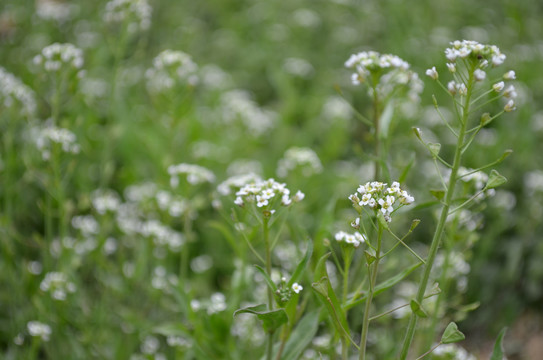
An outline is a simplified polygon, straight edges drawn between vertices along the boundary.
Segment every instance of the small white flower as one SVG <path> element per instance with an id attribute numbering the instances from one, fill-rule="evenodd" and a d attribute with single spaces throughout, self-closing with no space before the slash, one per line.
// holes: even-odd
<path id="1" fill-rule="evenodd" d="M 295 202 L 299 202 L 301 201 L 305 198 L 305 194 L 299 190 L 298 190 L 293 198 L 294 203 Z"/>
<path id="2" fill-rule="evenodd" d="M 437 80 L 438 78 L 438 73 L 435 67 L 435 66 L 430 69 L 427 69 L 426 71 L 426 75 L 433 79 L 433 80 Z"/>
<path id="3" fill-rule="evenodd" d="M 303 287 L 297 283 L 295 283 L 292 285 L 292 289 L 296 294 L 301 293 L 299 292 L 303 290 Z"/>
<path id="4" fill-rule="evenodd" d="M 267 206 L 269 204 L 268 199 L 265 198 L 259 195 L 256 196 L 257 202 L 257 206 L 260 207 Z"/>
<path id="5" fill-rule="evenodd" d="M 455 95 L 457 91 L 456 87 L 456 83 L 453 81 L 451 81 L 447 84 L 447 88 L 450 94 L 454 96 Z"/>
<path id="6" fill-rule="evenodd" d="M 515 71 L 511 70 L 507 72 L 503 75 L 503 78 L 506 80 L 512 80 L 516 79 L 516 76 Z"/>
<path id="7" fill-rule="evenodd" d="M 502 65 L 506 58 L 505 54 L 500 54 L 498 55 L 494 55 L 492 58 L 492 62 L 493 66 L 497 66 Z"/>
<path id="8" fill-rule="evenodd" d="M 465 84 L 461 83 L 462 84 L 457 84 L 457 89 L 456 89 L 458 93 L 462 96 L 468 95 L 467 94 L 467 86 L 466 88 Z"/>
<path id="9" fill-rule="evenodd" d="M 511 85 L 504 91 L 503 95 L 504 97 L 513 99 L 517 97 L 517 93 L 515 87 L 512 85 Z"/>
<path id="10" fill-rule="evenodd" d="M 243 199 L 239 196 L 235 199 L 234 203 L 239 206 L 243 206 L 244 204 Z"/>
<path id="11" fill-rule="evenodd" d="M 42 323 L 38 321 L 31 321 L 27 323 L 27 328 L 30 335 L 34 337 L 40 337 L 45 341 L 49 341 L 51 333 L 52 333 L 51 328 L 49 325 Z"/>
<path id="12" fill-rule="evenodd" d="M 446 64 L 448 68 L 448 69 L 451 73 L 455 73 L 456 71 L 456 65 L 453 63 L 448 63 Z"/>
<path id="13" fill-rule="evenodd" d="M 500 92 L 504 89 L 505 83 L 502 81 L 499 82 L 493 85 L 493 90 L 496 92 Z"/>
<path id="14" fill-rule="evenodd" d="M 474 76 L 477 82 L 478 81 L 483 81 L 486 77 L 486 72 L 480 69 L 476 69 L 474 72 Z"/>
<path id="15" fill-rule="evenodd" d="M 508 102 L 504 107 L 504 111 L 506 112 L 510 112 L 516 109 L 516 107 L 513 99 L 512 99 L 508 101 Z"/>
<path id="16" fill-rule="evenodd" d="M 359 203 L 360 206 L 368 205 L 369 203 L 372 199 L 372 195 L 368 193 L 362 196 L 362 200 Z"/>
<path id="17" fill-rule="evenodd" d="M 282 205 L 287 206 L 291 204 L 292 202 L 292 201 L 289 197 L 288 195 L 283 195 L 282 198 L 281 203 L 282 201 Z"/>

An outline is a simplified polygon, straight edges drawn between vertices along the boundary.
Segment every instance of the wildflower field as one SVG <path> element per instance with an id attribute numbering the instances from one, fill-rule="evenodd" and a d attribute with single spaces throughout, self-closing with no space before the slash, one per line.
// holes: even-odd
<path id="1" fill-rule="evenodd" d="M 532 0 L 465 1 L 325 0 L 108 0 L 89 1 L 47 0 L 0 0 L 0 359 L 266 359 L 379 359 L 490 359 L 543 360 L 543 135 L 543 6 Z"/>

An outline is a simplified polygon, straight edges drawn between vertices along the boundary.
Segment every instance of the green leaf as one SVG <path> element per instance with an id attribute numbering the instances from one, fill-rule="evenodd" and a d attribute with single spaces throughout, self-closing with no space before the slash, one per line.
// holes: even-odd
<path id="1" fill-rule="evenodd" d="M 380 126 L 379 131 L 380 129 L 379 135 L 378 133 L 380 139 L 388 139 L 390 125 L 393 117 L 394 102 L 393 100 L 389 100 L 386 105 L 382 113 L 379 122 L 380 120 Z"/>
<path id="2" fill-rule="evenodd" d="M 427 318 L 428 316 L 427 312 L 426 312 L 422 306 L 416 299 L 412 299 L 410 302 L 410 306 L 413 313 L 422 318 Z"/>
<path id="3" fill-rule="evenodd" d="M 419 219 L 414 219 L 412 222 L 411 226 L 409 231 L 412 231 L 420 224 L 421 220 Z"/>
<path id="4" fill-rule="evenodd" d="M 165 336 L 183 336 L 190 335 L 190 333 L 181 323 L 177 322 L 173 322 L 169 323 L 164 323 L 157 326 L 152 329 L 152 333 L 159 334 Z"/>
<path id="5" fill-rule="evenodd" d="M 447 327 L 444 332 L 442 336 L 441 341 L 443 344 L 448 344 L 457 342 L 461 341 L 465 339 L 465 335 L 461 332 L 458 329 L 457 325 L 453 322 L 451 322 Z"/>
<path id="6" fill-rule="evenodd" d="M 319 321 L 318 322 L 319 314 L 318 310 L 307 314 L 301 319 L 295 329 L 294 329 L 287 342 L 281 359 L 284 360 L 295 360 L 299 358 L 301 354 L 313 339 L 318 329 Z"/>
<path id="7" fill-rule="evenodd" d="M 430 190 L 431 195 L 435 197 L 436 199 L 441 200 L 444 198 L 445 192 L 444 190 Z"/>
<path id="8" fill-rule="evenodd" d="M 423 264 L 420 262 L 408 268 L 396 275 L 377 285 L 374 290 L 374 297 L 381 293 L 389 289 L 404 279 L 420 266 Z M 366 295 L 354 301 L 346 304 L 343 307 L 344 310 L 347 310 L 357 305 L 363 303 L 366 299 Z"/>
<path id="9" fill-rule="evenodd" d="M 483 113 L 480 119 L 480 125 L 484 127 L 485 126 L 487 125 L 493 120 L 489 113 Z"/>
<path id="10" fill-rule="evenodd" d="M 265 304 L 261 304 L 255 306 L 239 309 L 234 312 L 234 316 L 243 313 L 248 313 L 256 315 L 263 323 L 263 327 L 266 332 L 272 333 L 276 330 L 282 325 L 288 322 L 288 318 L 284 309 L 279 309 L 275 310 L 267 311 L 267 307 Z"/>
<path id="11" fill-rule="evenodd" d="M 507 179 L 496 171 L 497 170 L 491 170 L 491 172 L 489 176 L 489 179 L 485 187 L 485 189 L 490 189 L 498 187 L 506 183 Z"/>
<path id="12" fill-rule="evenodd" d="M 306 267 L 308 263 L 311 258 L 313 251 L 313 242 L 310 238 L 308 245 L 304 258 L 301 261 L 296 268 L 288 283 L 289 288 L 297 281 L 302 273 Z"/>
<path id="13" fill-rule="evenodd" d="M 341 335 L 350 339 L 350 333 L 348 325 L 345 314 L 329 281 L 327 277 L 323 277 L 319 282 L 312 284 L 312 287 L 320 297 L 324 304 L 331 318 L 336 329 Z"/>
<path id="14" fill-rule="evenodd" d="M 262 274 L 265 280 L 268 285 L 272 290 L 275 293 L 277 291 L 277 287 L 276 285 L 264 269 L 258 265 L 254 265 L 258 271 Z"/>
<path id="15" fill-rule="evenodd" d="M 402 171 L 398 179 L 398 181 L 400 184 L 405 182 L 410 170 L 412 167 L 415 161 L 416 157 L 414 153 L 412 153 L 410 157 L 410 159 L 407 163 L 407 164 Z"/>
<path id="16" fill-rule="evenodd" d="M 366 258 L 367 264 L 370 265 L 376 260 L 376 257 L 374 253 L 370 252 L 371 249 L 369 249 L 364 251 L 364 254 Z"/>
<path id="17" fill-rule="evenodd" d="M 503 348 L 503 341 L 507 328 L 503 328 L 499 334 L 496 340 L 492 355 L 491 356 L 490 360 L 501 360 L 505 359 L 505 356 Z"/>
<path id="18" fill-rule="evenodd" d="M 331 254 L 331 252 L 328 252 L 321 257 L 317 263 L 314 273 L 314 281 L 315 283 L 319 281 L 323 276 L 327 276 L 326 267 L 326 262 L 328 258 Z"/>
<path id="19" fill-rule="evenodd" d="M 439 154 L 441 148 L 441 144 L 439 143 L 428 143 L 427 146 L 433 158 L 436 158 Z"/>

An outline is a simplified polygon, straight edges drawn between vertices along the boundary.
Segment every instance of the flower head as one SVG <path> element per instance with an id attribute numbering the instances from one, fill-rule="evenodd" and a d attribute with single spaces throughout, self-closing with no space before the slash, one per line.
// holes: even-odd
<path id="1" fill-rule="evenodd" d="M 106 8 L 103 17 L 104 21 L 111 24 L 119 24 L 126 23 L 128 31 L 132 33 L 139 31 L 147 30 L 151 24 L 151 17 L 152 9 L 146 0 L 111 0 L 106 4 Z"/>
<path id="2" fill-rule="evenodd" d="M 410 195 L 407 191 L 401 189 L 399 182 L 393 182 L 391 186 L 381 182 L 369 182 L 364 185 L 360 185 L 357 190 L 357 193 L 350 195 L 349 198 L 355 208 L 360 209 L 365 205 L 376 212 L 381 212 L 387 221 L 391 221 L 391 214 L 399 207 L 410 204 L 414 202 L 414 197 Z M 343 239 L 344 235 L 340 234 L 339 238 Z M 399 205 L 395 208 L 393 207 L 399 203 Z M 336 239 L 339 237 L 336 233 Z"/>
<path id="3" fill-rule="evenodd" d="M 400 87 L 408 87 L 408 97 L 414 101 L 418 101 L 419 95 L 422 91 L 423 85 L 417 74 L 410 70 L 410 65 L 405 61 L 395 55 L 387 54 L 380 54 L 374 51 L 368 51 L 351 55 L 349 59 L 345 62 L 345 67 L 356 70 L 351 76 L 351 80 L 354 85 L 359 85 L 366 82 L 370 82 L 371 86 L 376 88 L 377 92 L 383 96 L 391 93 Z M 378 83 L 372 85 L 371 82 L 375 80 L 373 76 L 377 76 Z"/>
<path id="4" fill-rule="evenodd" d="M 342 231 L 340 231 L 336 233 L 334 237 L 335 237 L 336 241 L 345 243 L 345 244 L 354 246 L 356 249 L 360 244 L 365 243 L 366 239 L 365 235 L 360 234 L 359 232 L 355 232 L 354 234 L 350 234 L 346 232 Z"/>
<path id="5" fill-rule="evenodd" d="M 150 92 L 155 93 L 160 93 L 173 88 L 177 85 L 186 86 L 195 86 L 198 82 L 198 77 L 197 73 L 198 67 L 189 55 L 181 51 L 167 50 L 163 50 L 153 61 L 153 66 L 146 71 L 145 75 L 147 79 L 147 87 Z"/>
<path id="6" fill-rule="evenodd" d="M 258 208 L 261 208 L 266 211 L 273 211 L 273 207 L 278 204 L 284 206 L 289 206 L 294 202 L 299 202 L 303 200 L 305 196 L 299 189 L 293 197 L 291 197 L 291 193 L 286 184 L 277 182 L 272 178 L 266 180 L 254 179 L 240 187 L 236 194 L 235 204 L 241 207 L 245 206 L 246 204 L 255 203 Z"/>

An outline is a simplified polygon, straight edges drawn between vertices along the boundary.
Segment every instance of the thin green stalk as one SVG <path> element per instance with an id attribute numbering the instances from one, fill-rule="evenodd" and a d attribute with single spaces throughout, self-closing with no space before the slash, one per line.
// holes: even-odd
<path id="1" fill-rule="evenodd" d="M 366 356 L 366 352 L 367 338 L 370 319 L 370 312 L 373 298 L 374 290 L 376 283 L 377 277 L 380 258 L 381 244 L 383 229 L 380 223 L 379 226 L 377 244 L 376 258 L 373 264 L 369 265 L 370 280 L 368 296 L 366 300 L 361 337 L 359 357 L 360 360 L 364 360 Z M 373 270 L 371 270 L 371 265 L 373 265 Z"/>
<path id="2" fill-rule="evenodd" d="M 448 188 L 446 192 L 445 199 L 439 220 L 433 237 L 428 256 L 425 266 L 423 276 L 419 284 L 419 288 L 417 293 L 416 300 L 420 303 L 422 303 L 429 279 L 430 275 L 441 240 L 447 218 L 449 214 L 449 209 L 453 199 L 454 192 L 462 157 L 462 150 L 468 121 L 470 101 L 473 89 L 473 81 L 474 83 L 473 72 L 475 68 L 473 64 L 469 73 L 469 80 L 467 84 L 467 92 L 463 107 L 460 130 L 455 151 L 453 166 L 451 172 Z M 400 354 L 400 360 L 406 360 L 414 336 L 418 318 L 416 314 L 412 312 L 409 322 L 405 337 Z"/>
<path id="3" fill-rule="evenodd" d="M 269 218 L 266 216 L 264 216 L 263 223 L 263 236 L 265 245 L 266 257 L 266 270 L 267 274 L 271 277 L 271 270 L 272 266 L 271 261 L 271 249 L 269 237 L 269 225 L 268 227 Z M 273 351 L 273 332 L 268 332 L 267 346 L 266 359 L 271 360 Z M 268 308 L 270 311 L 273 310 L 273 294 L 271 288 L 267 287 Z"/>
<path id="4" fill-rule="evenodd" d="M 379 100 L 376 86 L 374 86 L 373 89 L 374 117 L 375 141 L 375 156 L 376 158 L 374 166 L 375 166 L 374 173 L 374 180 L 378 182 L 380 175 L 380 159 L 381 161 L 380 155 L 381 151 L 380 136 L 380 119 L 379 104 Z"/>
<path id="5" fill-rule="evenodd" d="M 345 304 L 347 300 L 348 292 L 349 271 L 352 259 L 352 249 L 347 248 L 344 254 L 344 260 L 343 281 L 342 304 Z M 342 359 L 348 359 L 349 345 L 348 341 L 342 341 Z"/>
<path id="6" fill-rule="evenodd" d="M 344 261 L 343 282 L 342 304 L 343 303 L 345 303 L 347 299 L 348 291 L 348 287 L 349 271 L 352 259 L 352 253 L 351 249 L 347 249 L 347 250 Z"/>
<path id="7" fill-rule="evenodd" d="M 434 340 L 434 336 L 439 320 L 439 311 L 441 304 L 443 300 L 446 296 L 447 287 L 447 273 L 449 269 L 450 261 L 451 248 L 450 241 L 444 240 L 445 246 L 445 256 L 442 271 L 439 282 L 441 288 L 441 292 L 439 293 L 435 303 L 435 309 L 431 317 L 431 324 L 426 333 L 425 345 L 424 349 L 430 347 Z M 456 216 L 452 226 L 453 232 L 456 228 L 458 223 L 458 216 Z M 455 235 L 452 233 L 451 237 Z"/>

